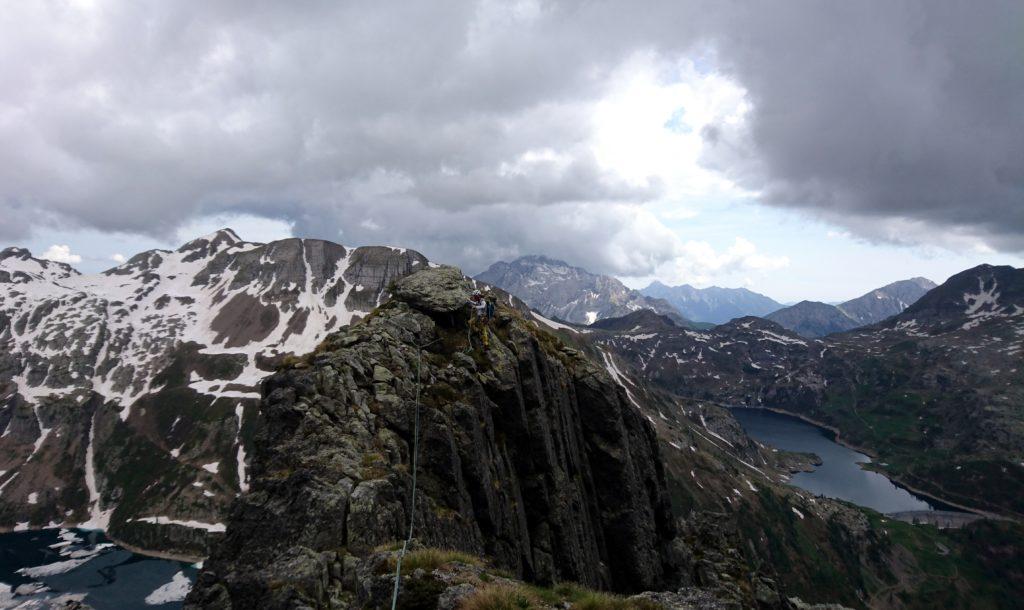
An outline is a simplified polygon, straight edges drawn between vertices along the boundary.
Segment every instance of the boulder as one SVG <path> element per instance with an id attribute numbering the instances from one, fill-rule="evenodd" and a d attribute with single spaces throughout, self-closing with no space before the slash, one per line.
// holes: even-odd
<path id="1" fill-rule="evenodd" d="M 441 266 L 423 270 L 398 280 L 395 285 L 394 298 L 407 303 L 415 308 L 428 313 L 452 313 L 464 307 L 469 299 L 471 286 L 458 268 L 449 266 Z"/>

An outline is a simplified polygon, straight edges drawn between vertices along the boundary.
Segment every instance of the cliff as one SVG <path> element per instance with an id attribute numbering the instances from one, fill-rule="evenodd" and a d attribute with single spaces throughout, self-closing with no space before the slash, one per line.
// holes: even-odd
<path id="1" fill-rule="evenodd" d="M 500 306 L 485 343 L 479 331 L 468 331 L 465 303 L 470 286 L 457 269 L 443 267 L 419 272 L 395 283 L 394 298 L 360 322 L 329 336 L 307 359 L 265 380 L 251 468 L 251 490 L 234 502 L 224 542 L 215 549 L 188 600 L 193 607 L 323 607 L 362 605 L 379 596 L 391 577 L 357 579 L 350 573 L 377 549 L 404 538 L 410 510 L 411 464 L 418 376 L 421 381 L 419 492 L 415 508 L 416 538 L 420 545 L 453 549 L 484 557 L 516 577 L 542 584 L 567 581 L 624 592 L 671 589 L 680 582 L 686 554 L 671 513 L 665 476 L 654 430 L 605 371 L 510 308 Z"/>

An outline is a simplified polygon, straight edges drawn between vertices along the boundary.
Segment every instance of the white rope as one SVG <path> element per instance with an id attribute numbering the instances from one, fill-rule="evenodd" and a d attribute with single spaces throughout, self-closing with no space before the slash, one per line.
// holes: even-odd
<path id="1" fill-rule="evenodd" d="M 406 553 L 413 536 L 417 488 L 418 455 L 420 424 L 420 403 L 421 373 L 422 349 L 440 340 L 436 339 L 424 345 L 417 346 L 418 351 L 416 377 L 414 431 L 412 461 L 412 481 L 410 517 L 407 536 L 404 542 L 396 563 L 395 582 L 391 609 L 396 610 L 399 592 L 402 560 Z"/>

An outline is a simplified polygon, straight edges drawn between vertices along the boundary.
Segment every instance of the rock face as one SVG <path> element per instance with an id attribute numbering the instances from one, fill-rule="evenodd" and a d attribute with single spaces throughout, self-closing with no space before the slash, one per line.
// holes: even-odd
<path id="1" fill-rule="evenodd" d="M 613 277 L 593 274 L 564 262 L 541 256 L 525 256 L 510 262 L 497 262 L 474 278 L 508 291 L 545 315 L 578 324 L 590 324 L 600 319 L 620 316 L 645 308 L 673 317 L 678 324 L 687 325 L 688 321 L 667 301 L 646 296 L 635 290 L 631 290 Z"/>
<path id="2" fill-rule="evenodd" d="M 404 539 L 410 515 L 411 465 L 417 392 L 421 398 L 418 491 L 415 509 L 415 537 L 423 545 L 456 549 L 488 557 L 516 575 L 537 582 L 572 581 L 624 591 L 670 588 L 679 578 L 684 551 L 677 540 L 656 433 L 608 374 L 501 302 L 485 343 L 480 335 L 467 336 L 466 309 L 451 310 L 464 300 L 471 284 L 455 280 L 456 269 L 423 270 L 396 283 L 395 298 L 365 320 L 330 336 L 308 365 L 278 373 L 263 383 L 262 415 L 252 462 L 252 489 L 234 504 L 225 541 L 207 563 L 188 601 L 195 607 L 321 607 L 366 601 L 373 591 L 362 590 L 348 571 L 374 547 Z"/>
<path id="3" fill-rule="evenodd" d="M 175 251 L 156 250 L 138 254 L 122 265 L 98 274 L 82 275 L 67 265 L 33 258 L 27 250 L 10 247 L 0 253 L 0 527 L 90 524 L 139 547 L 199 556 L 205 554 L 207 538 L 223 530 L 222 521 L 231 500 L 244 489 L 259 382 L 284 355 L 311 351 L 329 331 L 365 315 L 380 303 L 392 281 L 428 264 L 423 255 L 402 249 L 379 247 L 348 248 L 326 241 L 290 239 L 264 244 L 246 242 L 227 229 L 191 241 Z"/>
<path id="4" fill-rule="evenodd" d="M 656 281 L 640 291 L 644 295 L 665 300 L 675 307 L 685 318 L 697 322 L 720 324 L 736 318 L 748 316 L 764 316 L 783 307 L 783 305 L 764 295 L 742 288 L 723 288 L 715 286 L 701 289 L 689 285 L 671 286 Z"/>

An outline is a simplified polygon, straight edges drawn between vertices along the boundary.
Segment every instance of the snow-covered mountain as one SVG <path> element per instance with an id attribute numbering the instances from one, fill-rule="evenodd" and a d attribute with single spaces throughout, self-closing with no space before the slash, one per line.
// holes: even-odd
<path id="1" fill-rule="evenodd" d="M 640 309 L 651 309 L 659 313 L 672 316 L 681 324 L 688 323 L 676 308 L 663 299 L 649 297 L 627 287 L 620 281 L 610 276 L 594 274 L 561 261 L 536 255 L 521 257 L 511 262 L 498 261 L 474 278 L 508 291 L 545 315 L 578 324 L 590 324 L 600 319 L 621 316 Z"/>
<path id="2" fill-rule="evenodd" d="M 772 312 L 762 316 L 806 337 L 814 338 L 880 322 L 902 312 L 937 285 L 922 276 L 895 282 L 869 292 L 859 297 L 835 305 L 812 301 L 804 301 Z"/>
<path id="3" fill-rule="evenodd" d="M 83 275 L 67 265 L 35 258 L 24 248 L 6 248 L 0 258 L 0 529 L 80 524 L 107 529 L 114 537 L 141 546 L 158 546 L 188 554 L 202 554 L 208 532 L 218 532 L 229 501 L 246 486 L 246 469 L 261 381 L 285 355 L 311 352 L 326 333 L 366 314 L 380 303 L 393 279 L 430 265 L 424 256 L 410 250 L 386 247 L 349 248 L 321 240 L 289 239 L 264 244 L 245 242 L 226 228 L 190 242 L 175 251 L 149 250 L 104 273 Z"/>
<path id="4" fill-rule="evenodd" d="M 732 319 L 747 316 L 764 316 L 783 307 L 783 305 L 764 295 L 742 288 L 723 288 L 715 286 L 701 289 L 686 284 L 678 286 L 669 286 L 657 281 L 639 291 L 648 297 L 664 299 L 680 311 L 683 316 L 693 321 L 717 324 L 725 323 Z"/>

